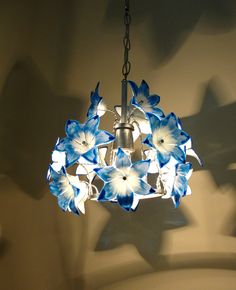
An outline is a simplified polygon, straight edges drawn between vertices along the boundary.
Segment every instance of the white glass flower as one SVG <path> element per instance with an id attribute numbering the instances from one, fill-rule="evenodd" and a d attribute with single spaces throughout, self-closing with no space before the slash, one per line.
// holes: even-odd
<path id="1" fill-rule="evenodd" d="M 50 175 L 52 180 L 49 185 L 51 193 L 58 198 L 58 206 L 65 211 L 70 211 L 79 216 L 80 212 L 84 214 L 85 212 L 84 202 L 88 199 L 89 193 L 89 188 L 87 183 L 79 180 L 78 176 L 72 176 L 66 173 L 64 166 L 58 173 L 50 166 Z"/>
<path id="2" fill-rule="evenodd" d="M 103 168 L 99 168 L 95 169 L 96 174 L 106 183 L 102 189 L 98 198 L 99 201 L 112 201 L 117 200 L 122 208 L 128 211 L 135 209 L 138 203 L 138 196 L 146 195 L 154 193 L 156 191 L 143 179 L 146 177 L 150 161 L 151 160 L 139 161 L 133 164 L 128 156 L 120 147 L 117 152 L 116 157 L 115 166 L 108 166 Z"/>

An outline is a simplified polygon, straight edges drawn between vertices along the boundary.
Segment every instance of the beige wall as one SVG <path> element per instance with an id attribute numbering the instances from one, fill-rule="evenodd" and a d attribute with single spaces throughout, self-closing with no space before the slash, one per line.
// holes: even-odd
<path id="1" fill-rule="evenodd" d="M 130 78 L 138 83 L 144 78 L 150 85 L 151 92 L 160 94 L 162 107 L 166 113 L 173 111 L 182 118 L 184 128 L 193 136 L 195 148 L 205 163 L 202 169 L 194 162 L 195 171 L 190 181 L 193 195 L 184 199 L 176 211 L 170 202 L 161 200 L 143 201 L 135 213 L 127 214 L 115 206 L 86 202 L 86 216 L 77 217 L 62 212 L 57 206 L 55 198 L 50 195 L 45 178 L 51 150 L 58 136 L 64 136 L 64 122 L 69 118 L 84 120 L 91 91 L 100 80 L 101 93 L 110 108 L 120 102 L 120 90 L 123 28 L 121 24 L 121 6 L 119 1 L 65 1 L 18 1 L 10 0 L 0 2 L 0 121 L 0 230 L 0 290 L 39 290 L 142 289 L 231 290 L 236 289 L 236 204 L 235 177 L 236 151 L 235 147 L 236 85 L 236 43 L 235 8 L 232 1 L 189 1 L 150 1 L 147 5 L 142 1 L 132 1 L 133 18 L 131 34 L 132 47 L 131 54 L 132 67 Z M 101 124 L 106 131 L 112 128 L 111 116 L 105 116 Z"/>

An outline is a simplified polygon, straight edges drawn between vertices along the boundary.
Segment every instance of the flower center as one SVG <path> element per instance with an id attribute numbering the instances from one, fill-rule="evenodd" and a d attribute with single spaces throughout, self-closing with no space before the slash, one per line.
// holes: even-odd
<path id="1" fill-rule="evenodd" d="M 127 180 L 127 177 L 125 176 L 123 176 L 123 180 Z"/>
<path id="2" fill-rule="evenodd" d="M 82 141 L 82 143 L 84 146 L 88 146 L 88 143 L 86 141 Z"/>
<path id="3" fill-rule="evenodd" d="M 160 139 L 159 142 L 161 144 L 165 143 L 164 142 L 164 139 Z"/>

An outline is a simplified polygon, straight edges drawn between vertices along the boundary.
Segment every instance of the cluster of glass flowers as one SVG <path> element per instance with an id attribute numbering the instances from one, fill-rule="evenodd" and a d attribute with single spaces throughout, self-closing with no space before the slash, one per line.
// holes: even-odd
<path id="1" fill-rule="evenodd" d="M 91 103 L 87 115 L 87 121 L 82 124 L 75 120 L 68 120 L 65 127 L 66 137 L 58 140 L 52 154 L 52 161 L 48 171 L 49 188 L 52 194 L 57 197 L 59 206 L 65 211 L 69 211 L 76 214 L 85 213 L 84 203 L 89 199 L 101 202 L 108 201 L 118 203 L 125 211 L 133 211 L 137 208 L 140 199 L 159 197 L 172 199 L 176 208 L 179 204 L 181 198 L 192 193 L 187 182 L 192 172 L 192 164 L 186 161 L 186 155 L 194 156 L 201 163 L 198 157 L 192 148 L 191 137 L 183 130 L 179 119 L 172 113 L 165 116 L 163 112 L 158 106 L 160 98 L 157 94 L 150 95 L 148 84 L 143 80 L 140 86 L 129 80 L 129 83 L 133 94 L 128 108 L 127 121 L 134 126 L 133 137 L 134 142 L 139 138 L 141 142 L 141 152 L 142 160 L 132 163 L 131 153 L 121 148 L 114 150 L 112 146 L 115 137 L 107 131 L 99 130 L 100 118 L 105 112 L 113 112 L 116 117 L 115 123 L 120 121 L 121 107 L 115 107 L 113 111 L 107 109 L 98 91 L 99 84 L 91 94 L 90 101 Z M 154 174 L 156 181 L 154 186 L 149 185 L 147 177 L 148 174 Z M 100 191 L 96 185 L 96 179 L 101 179 L 104 184 Z M 108 165 L 107 160 L 107 154 L 112 156 Z M 107 144 L 111 144 L 110 153 Z"/>

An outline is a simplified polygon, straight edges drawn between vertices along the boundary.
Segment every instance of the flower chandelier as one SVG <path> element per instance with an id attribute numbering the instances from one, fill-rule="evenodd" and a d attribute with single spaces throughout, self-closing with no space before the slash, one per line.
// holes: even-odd
<path id="1" fill-rule="evenodd" d="M 173 113 L 166 115 L 158 106 L 161 98 L 155 94 L 150 94 L 148 84 L 143 80 L 139 86 L 134 82 L 126 79 L 132 67 L 128 57 L 130 51 L 129 28 L 131 20 L 129 9 L 129 1 L 125 0 L 125 9 L 124 22 L 125 26 L 124 47 L 124 55 L 121 106 L 115 106 L 113 110 L 108 110 L 99 92 L 99 83 L 91 94 L 90 99 L 90 104 L 87 114 L 87 119 L 85 123 L 81 123 L 75 120 L 68 120 L 65 127 L 66 137 L 57 140 L 52 156 L 52 162 L 49 167 L 47 176 L 51 193 L 58 198 L 58 204 L 62 210 L 72 212 L 78 215 L 85 212 L 84 203 L 88 200 L 94 200 L 100 202 L 108 201 L 118 203 L 126 212 L 135 211 L 141 199 L 160 197 L 172 199 L 177 208 L 181 198 L 192 193 L 188 181 L 192 173 L 191 163 L 186 161 L 186 156 L 194 156 L 201 165 L 199 158 L 192 148 L 192 142 L 190 137 L 182 128 L 179 118 Z M 100 118 L 107 112 L 112 112 L 115 117 L 114 126 L 114 135 L 104 130 L 99 130 Z M 142 141 L 139 151 L 141 160 L 133 162 L 134 141 Z M 151 186 L 148 182 L 148 177 L 151 173 L 155 176 L 156 182 L 155 186 Z M 128 106 L 127 104 L 127 93 L 128 85 L 133 93 Z M 96 184 L 96 179 L 102 180 L 104 184 L 100 192 Z"/>

